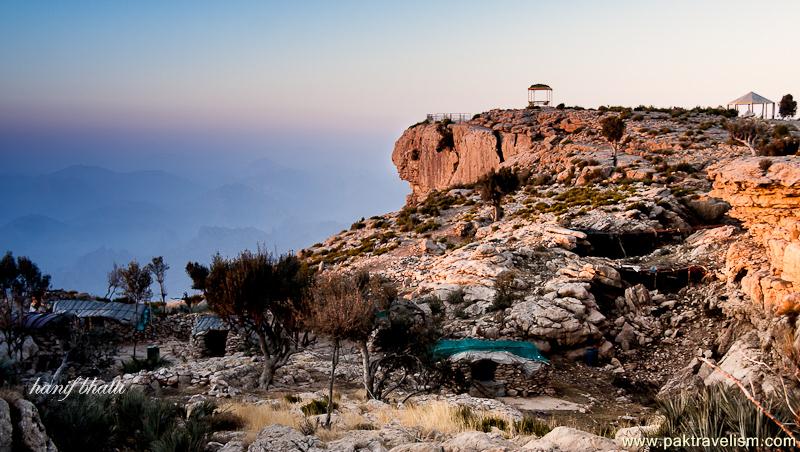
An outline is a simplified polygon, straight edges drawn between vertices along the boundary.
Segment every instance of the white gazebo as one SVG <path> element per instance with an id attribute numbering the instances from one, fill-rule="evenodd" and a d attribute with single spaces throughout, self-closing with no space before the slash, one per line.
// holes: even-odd
<path id="1" fill-rule="evenodd" d="M 738 111 L 741 104 L 747 106 L 746 112 L 751 115 L 755 115 L 754 108 L 755 105 L 761 105 L 761 110 L 760 115 L 763 119 L 767 117 L 767 106 L 771 104 L 772 108 L 771 118 L 774 119 L 775 113 L 775 102 L 772 101 L 754 92 L 749 92 L 743 96 L 730 102 L 727 105 L 729 109 L 731 106 Z"/>

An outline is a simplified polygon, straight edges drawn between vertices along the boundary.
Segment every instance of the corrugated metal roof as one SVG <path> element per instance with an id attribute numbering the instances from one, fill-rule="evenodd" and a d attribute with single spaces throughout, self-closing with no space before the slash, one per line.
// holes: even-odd
<path id="1" fill-rule="evenodd" d="M 728 103 L 728 105 L 738 105 L 761 104 L 770 104 L 774 102 L 760 95 L 753 92 L 749 92 L 739 98 Z"/>
<path id="2" fill-rule="evenodd" d="M 209 331 L 226 331 L 230 329 L 220 317 L 213 315 L 206 315 L 198 318 L 193 326 L 192 333 L 193 336 L 203 334 Z"/>
<path id="3" fill-rule="evenodd" d="M 73 314 L 61 313 L 29 313 L 24 315 L 23 328 L 31 330 L 42 329 L 62 321 L 71 319 L 75 317 Z M 12 316 L 12 322 L 16 322 L 18 318 L 16 314 Z"/>
<path id="4" fill-rule="evenodd" d="M 97 317 L 110 319 L 127 324 L 136 324 L 144 315 L 145 309 L 142 305 L 138 307 L 138 315 L 136 305 L 116 302 L 106 302 L 90 300 L 59 300 L 54 302 L 53 307 L 53 313 L 71 313 L 76 315 L 80 318 L 88 318 Z"/>

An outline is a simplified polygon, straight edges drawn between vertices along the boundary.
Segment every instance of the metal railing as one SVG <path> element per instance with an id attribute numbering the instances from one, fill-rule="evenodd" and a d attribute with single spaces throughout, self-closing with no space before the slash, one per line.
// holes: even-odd
<path id="1" fill-rule="evenodd" d="M 436 122 L 441 121 L 446 119 L 456 123 L 463 122 L 471 120 L 473 115 L 469 113 L 435 113 L 431 114 L 427 114 L 427 120 L 432 122 Z"/>

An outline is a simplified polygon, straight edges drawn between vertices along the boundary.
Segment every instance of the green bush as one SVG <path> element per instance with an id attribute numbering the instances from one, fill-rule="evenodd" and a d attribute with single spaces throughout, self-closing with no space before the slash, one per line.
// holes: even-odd
<path id="1" fill-rule="evenodd" d="M 43 424 L 58 449 L 63 452 L 82 452 L 88 450 L 108 451 L 117 450 L 146 450 L 164 452 L 199 452 L 204 450 L 211 429 L 214 405 L 210 403 L 193 411 L 191 416 L 187 419 L 183 408 L 171 402 L 147 397 L 138 391 L 131 391 L 115 396 L 91 396 L 74 394 L 62 401 L 52 398 L 43 398 L 36 401 Z"/>

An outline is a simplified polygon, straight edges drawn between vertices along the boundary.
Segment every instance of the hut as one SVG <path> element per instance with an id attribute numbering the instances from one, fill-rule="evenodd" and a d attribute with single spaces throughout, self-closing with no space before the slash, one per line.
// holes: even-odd
<path id="1" fill-rule="evenodd" d="M 193 354 L 198 357 L 213 356 L 224 356 L 225 354 L 229 327 L 220 317 L 213 315 L 205 315 L 197 318 L 192 330 L 190 342 Z"/>
<path id="2" fill-rule="evenodd" d="M 22 364 L 24 368 L 36 371 L 55 369 L 62 361 L 65 354 L 70 350 L 74 328 L 77 319 L 74 315 L 68 314 L 40 313 L 24 314 L 19 330 L 25 337 L 22 347 Z M 7 346 L 0 336 L 0 357 L 9 357 L 14 360 Z M 16 314 L 12 321 L 17 322 Z"/>
<path id="3" fill-rule="evenodd" d="M 775 113 L 775 102 L 772 101 L 752 91 L 728 103 L 726 107 L 735 109 L 739 112 L 739 106 L 746 106 L 745 115 L 754 116 L 755 114 L 755 107 L 756 105 L 760 106 L 760 118 L 766 118 L 768 114 L 768 106 L 772 105 L 771 119 L 774 119 Z"/>
<path id="4" fill-rule="evenodd" d="M 549 366 L 549 361 L 543 357 L 535 345 L 527 341 L 504 340 L 492 340 L 469 338 L 457 340 L 440 340 L 432 350 L 435 357 L 449 360 L 464 379 L 471 395 L 480 397 L 525 396 L 540 393 L 547 386 L 549 371 L 544 367 Z"/>
<path id="5" fill-rule="evenodd" d="M 114 302 L 107 302 L 92 300 L 58 300 L 53 303 L 53 313 L 59 314 L 64 313 L 73 314 L 79 318 L 86 329 L 103 329 L 116 332 L 121 335 L 130 335 L 130 329 L 133 328 L 137 331 L 143 331 L 150 318 L 150 308 L 145 305 Z"/>

